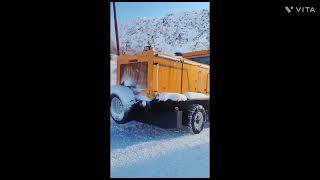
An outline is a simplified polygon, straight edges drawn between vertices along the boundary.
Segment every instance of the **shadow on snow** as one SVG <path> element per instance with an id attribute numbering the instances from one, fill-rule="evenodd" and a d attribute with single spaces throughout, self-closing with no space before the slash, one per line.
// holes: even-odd
<path id="1" fill-rule="evenodd" d="M 195 136 L 190 131 L 188 127 L 184 127 L 184 128 L 179 130 L 169 129 L 163 129 L 154 125 L 145 124 L 140 122 L 134 121 L 129 122 L 125 124 L 118 124 L 113 121 L 111 117 L 110 116 L 111 126 L 111 149 L 125 148 L 126 147 L 137 144 L 150 141 L 156 141 L 165 139 L 169 140 L 170 139 L 177 138 L 183 136 Z M 206 122 L 205 127 L 204 125 L 204 130 L 208 128 L 209 128 L 209 122 Z"/>

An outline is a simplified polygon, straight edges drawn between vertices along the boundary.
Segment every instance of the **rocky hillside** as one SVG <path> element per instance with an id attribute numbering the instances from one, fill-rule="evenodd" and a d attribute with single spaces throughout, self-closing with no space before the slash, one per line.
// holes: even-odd
<path id="1" fill-rule="evenodd" d="M 163 17 L 152 19 L 139 18 L 126 24 L 119 24 L 119 36 L 120 46 L 122 53 L 128 54 L 140 52 L 142 51 L 144 46 L 151 44 L 156 50 L 170 54 L 177 52 L 186 52 L 207 49 L 209 49 L 209 34 L 209 10 L 202 10 L 200 11 L 187 12 L 176 14 L 169 14 Z M 111 45 L 114 52 L 115 50 L 115 34 L 111 34 Z"/>

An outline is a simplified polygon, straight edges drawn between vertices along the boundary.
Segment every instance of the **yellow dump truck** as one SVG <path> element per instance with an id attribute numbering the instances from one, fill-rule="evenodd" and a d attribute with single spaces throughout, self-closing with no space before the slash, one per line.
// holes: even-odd
<path id="1" fill-rule="evenodd" d="M 208 119 L 210 113 L 209 109 L 210 93 L 210 69 L 209 50 L 186 53 L 184 54 L 178 53 L 174 56 L 153 50 L 154 49 L 147 45 L 142 53 L 131 55 L 122 55 L 118 57 L 117 64 L 117 85 L 111 88 L 111 104 L 110 111 L 112 119 L 116 122 L 120 124 L 126 123 L 130 120 L 136 120 L 157 125 L 164 128 L 179 128 L 187 126 L 196 134 L 201 132 L 205 123 Z"/>

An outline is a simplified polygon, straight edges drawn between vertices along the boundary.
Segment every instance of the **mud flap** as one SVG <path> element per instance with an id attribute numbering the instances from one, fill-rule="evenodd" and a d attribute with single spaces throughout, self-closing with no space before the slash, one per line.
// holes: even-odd
<path id="1" fill-rule="evenodd" d="M 182 121 L 182 111 L 174 112 L 149 112 L 145 111 L 147 112 L 130 112 L 129 114 L 129 118 L 133 120 L 138 121 L 143 123 L 155 125 L 164 129 L 179 129 L 183 128 Z"/>

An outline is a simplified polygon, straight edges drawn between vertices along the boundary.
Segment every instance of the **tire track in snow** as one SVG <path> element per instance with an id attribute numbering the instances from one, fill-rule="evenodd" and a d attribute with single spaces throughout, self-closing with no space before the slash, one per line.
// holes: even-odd
<path id="1" fill-rule="evenodd" d="M 136 144 L 120 149 L 115 149 L 111 150 L 111 168 L 118 168 L 122 167 L 131 166 L 138 162 L 145 160 L 148 160 L 156 158 L 160 158 L 161 156 L 177 150 L 189 149 L 193 147 L 209 143 L 209 128 L 205 128 L 200 134 L 195 135 L 191 134 L 180 136 L 169 139 L 153 140 Z M 144 134 L 147 136 L 149 134 Z"/>
<path id="2" fill-rule="evenodd" d="M 188 149 L 178 150 L 160 157 L 161 158 L 147 160 L 136 164 L 134 166 L 130 166 L 112 170 L 111 175 L 112 178 L 133 178 L 131 177 L 139 178 L 161 178 L 165 177 L 178 178 L 209 178 L 209 144 L 205 144 Z"/>

